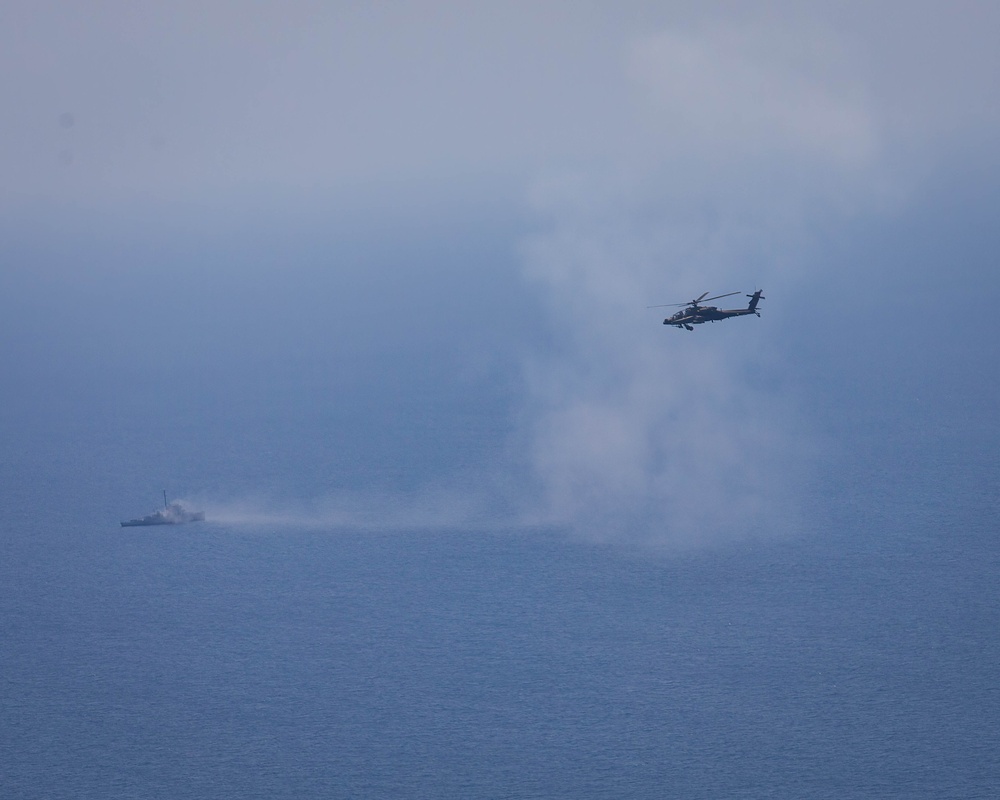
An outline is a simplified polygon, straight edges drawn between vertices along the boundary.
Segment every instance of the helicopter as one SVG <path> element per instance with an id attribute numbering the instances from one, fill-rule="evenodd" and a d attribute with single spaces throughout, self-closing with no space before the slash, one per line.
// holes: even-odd
<path id="1" fill-rule="evenodd" d="M 765 299 L 762 294 L 762 290 L 757 290 L 752 294 L 746 294 L 750 299 L 747 309 L 720 309 L 714 306 L 705 306 L 701 303 L 739 294 L 739 291 L 706 298 L 707 292 L 695 299 L 684 303 L 650 306 L 648 308 L 683 306 L 685 307 L 664 320 L 663 324 L 693 331 L 693 325 L 752 314 L 760 316 L 757 306 L 761 299 Z"/>

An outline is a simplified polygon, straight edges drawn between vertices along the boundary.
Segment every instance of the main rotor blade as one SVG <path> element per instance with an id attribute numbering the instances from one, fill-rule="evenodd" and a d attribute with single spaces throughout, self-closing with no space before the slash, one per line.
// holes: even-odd
<path id="1" fill-rule="evenodd" d="M 674 307 L 689 306 L 697 306 L 702 302 L 706 302 L 737 294 L 740 292 L 734 292 L 706 298 L 708 292 L 706 291 L 699 297 L 691 301 L 673 304 L 666 304 L 647 306 L 646 308 Z"/>
<path id="2" fill-rule="evenodd" d="M 739 292 L 732 292 L 730 293 L 724 294 L 708 298 L 703 301 L 706 302 L 717 299 L 741 293 Z M 701 301 L 701 298 L 698 299 Z"/>

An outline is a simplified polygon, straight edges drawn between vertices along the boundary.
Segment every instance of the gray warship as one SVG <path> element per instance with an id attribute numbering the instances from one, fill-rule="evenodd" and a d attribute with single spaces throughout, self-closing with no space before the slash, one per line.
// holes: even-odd
<path id="1" fill-rule="evenodd" d="M 204 521 L 205 517 L 204 512 L 193 512 L 186 509 L 179 503 L 167 503 L 166 493 L 164 489 L 164 508 L 144 517 L 121 522 L 121 527 L 125 527 L 182 524 L 190 522 Z"/>

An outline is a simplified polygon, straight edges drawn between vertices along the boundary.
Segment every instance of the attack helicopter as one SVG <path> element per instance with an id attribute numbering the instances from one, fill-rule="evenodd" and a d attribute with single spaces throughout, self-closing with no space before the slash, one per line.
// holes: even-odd
<path id="1" fill-rule="evenodd" d="M 693 325 L 752 314 L 760 316 L 757 306 L 761 299 L 765 299 L 762 294 L 762 290 L 757 290 L 752 294 L 746 294 L 751 299 L 746 309 L 720 309 L 714 306 L 706 306 L 701 303 L 739 294 L 739 291 L 706 298 L 707 292 L 695 299 L 684 303 L 651 306 L 647 308 L 686 306 L 664 320 L 663 324 L 693 331 Z"/>

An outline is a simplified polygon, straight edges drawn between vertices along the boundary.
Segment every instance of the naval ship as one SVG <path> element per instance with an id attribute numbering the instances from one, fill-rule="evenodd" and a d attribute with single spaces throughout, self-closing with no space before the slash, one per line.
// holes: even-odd
<path id="1" fill-rule="evenodd" d="M 194 512 L 186 510 L 180 503 L 172 503 L 168 505 L 165 490 L 164 491 L 164 508 L 144 517 L 121 522 L 121 527 L 164 525 L 182 524 L 189 522 L 204 521 L 205 517 L 204 512 Z"/>

